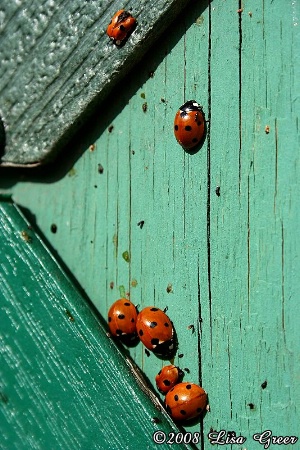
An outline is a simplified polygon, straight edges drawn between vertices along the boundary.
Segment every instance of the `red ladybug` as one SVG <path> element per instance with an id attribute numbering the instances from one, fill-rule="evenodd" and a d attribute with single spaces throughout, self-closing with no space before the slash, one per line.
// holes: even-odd
<path id="1" fill-rule="evenodd" d="M 128 12 L 122 9 L 117 11 L 113 17 L 107 28 L 107 34 L 114 42 L 119 47 L 122 43 L 133 30 L 136 24 L 136 19 Z"/>
<path id="2" fill-rule="evenodd" d="M 183 382 L 176 385 L 168 392 L 166 396 L 165 401 L 166 408 L 171 417 L 176 421 L 183 421 L 187 420 L 192 419 L 198 416 L 206 409 L 207 403 L 207 395 L 203 388 L 195 384 L 186 382 Z"/>
<path id="3" fill-rule="evenodd" d="M 108 323 L 111 335 L 115 337 L 119 337 L 131 335 L 133 336 L 136 335 L 136 329 L 137 311 L 135 305 L 125 298 L 122 298 L 113 303 L 108 312 Z"/>
<path id="4" fill-rule="evenodd" d="M 183 374 L 182 370 L 177 367 L 174 365 L 167 365 L 162 368 L 156 376 L 155 379 L 158 390 L 162 393 L 165 394 L 173 387 L 179 382 L 180 378 L 182 378 Z"/>
<path id="5" fill-rule="evenodd" d="M 194 100 L 190 100 L 180 107 L 178 111 L 175 116 L 174 123 L 174 133 L 176 138 L 178 142 L 182 147 L 186 149 L 190 149 L 194 147 L 199 144 L 202 140 L 205 133 L 205 120 L 203 111 L 201 106 Z"/>
<path id="6" fill-rule="evenodd" d="M 174 331 L 172 323 L 163 310 L 153 306 L 144 308 L 138 315 L 136 324 L 138 336 L 146 348 L 150 350 L 158 356 L 166 357 L 171 357 L 173 354 L 175 349 L 174 340 Z"/>

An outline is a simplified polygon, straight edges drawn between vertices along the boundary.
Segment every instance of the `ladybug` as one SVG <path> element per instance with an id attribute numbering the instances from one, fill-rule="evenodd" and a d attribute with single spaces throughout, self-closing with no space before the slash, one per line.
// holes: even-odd
<path id="1" fill-rule="evenodd" d="M 204 113 L 201 106 L 194 100 L 190 100 L 180 107 L 178 111 L 175 116 L 174 123 L 174 133 L 177 140 L 180 145 L 185 149 L 190 149 L 194 147 L 199 144 L 202 140 L 205 133 L 205 120 Z"/>
<path id="2" fill-rule="evenodd" d="M 156 376 L 155 379 L 158 390 L 162 393 L 165 394 L 173 387 L 177 384 L 182 377 L 183 375 L 183 371 L 174 365 L 167 365 L 162 368 Z"/>
<path id="3" fill-rule="evenodd" d="M 121 298 L 112 304 L 108 312 L 108 324 L 110 331 L 111 335 L 115 337 L 134 336 L 136 335 L 136 322 L 138 313 L 137 312 L 135 305 L 125 298 Z"/>
<path id="4" fill-rule="evenodd" d="M 206 408 L 207 404 L 207 395 L 203 388 L 195 384 L 186 382 L 182 382 L 174 386 L 167 394 L 165 398 L 165 403 L 167 411 L 170 415 L 175 421 L 183 421 L 195 418 L 201 414 Z"/>
<path id="5" fill-rule="evenodd" d="M 136 24 L 136 19 L 128 12 L 122 9 L 115 13 L 109 24 L 107 28 L 107 34 L 114 42 L 119 47 L 123 42 L 133 30 Z"/>
<path id="6" fill-rule="evenodd" d="M 172 323 L 164 311 L 154 306 L 150 306 L 143 309 L 138 315 L 136 324 L 138 336 L 147 349 L 150 350 L 158 356 L 165 357 L 171 357 L 174 353 L 175 349 L 174 340 L 174 331 Z"/>

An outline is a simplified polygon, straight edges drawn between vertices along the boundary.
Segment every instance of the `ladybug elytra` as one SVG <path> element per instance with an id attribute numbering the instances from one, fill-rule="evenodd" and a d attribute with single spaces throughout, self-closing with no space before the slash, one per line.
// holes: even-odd
<path id="1" fill-rule="evenodd" d="M 132 336 L 136 336 L 136 329 L 137 311 L 135 305 L 125 298 L 121 298 L 112 304 L 108 312 L 108 323 L 111 335 L 115 337 Z"/>
<path id="2" fill-rule="evenodd" d="M 128 12 L 122 9 L 115 13 L 109 24 L 107 28 L 107 34 L 114 42 L 119 47 L 123 42 L 133 30 L 136 24 L 136 19 Z"/>
<path id="3" fill-rule="evenodd" d="M 183 374 L 182 370 L 177 367 L 174 365 L 167 365 L 162 368 L 156 376 L 155 379 L 158 390 L 162 393 L 165 394 L 173 387 L 179 382 L 180 378 L 182 378 Z"/>
<path id="4" fill-rule="evenodd" d="M 175 116 L 174 123 L 174 132 L 176 139 L 181 146 L 185 149 L 190 149 L 194 147 L 199 144 L 202 140 L 205 133 L 205 120 L 203 111 L 201 106 L 194 100 L 190 100 L 180 107 L 178 111 Z"/>
<path id="5" fill-rule="evenodd" d="M 158 356 L 165 357 L 171 357 L 175 351 L 174 338 L 174 331 L 172 323 L 163 310 L 153 306 L 144 308 L 138 315 L 136 324 L 138 336 L 147 349 L 150 350 Z"/>
<path id="6" fill-rule="evenodd" d="M 193 383 L 183 382 L 176 385 L 166 394 L 165 403 L 167 411 L 170 415 L 175 421 L 183 421 L 195 418 L 201 414 L 206 409 L 207 403 L 207 395 L 203 388 Z"/>

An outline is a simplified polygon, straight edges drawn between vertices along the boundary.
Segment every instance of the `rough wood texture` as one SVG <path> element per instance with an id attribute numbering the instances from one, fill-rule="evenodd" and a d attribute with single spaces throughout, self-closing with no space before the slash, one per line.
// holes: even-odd
<path id="1" fill-rule="evenodd" d="M 95 128 L 87 131 L 70 150 L 69 155 L 85 147 L 86 151 L 65 176 L 63 161 L 38 177 L 25 180 L 2 172 L 1 184 L 12 190 L 15 200 L 33 213 L 37 225 L 85 290 L 103 316 L 122 292 L 130 292 L 130 299 L 141 306 L 155 304 L 163 309 L 166 305 L 177 330 L 179 349 L 174 363 L 191 371 L 184 378 L 202 384 L 209 394 L 211 413 L 204 418 L 203 448 L 211 449 L 207 436 L 210 428 L 232 430 L 247 437 L 246 443 L 238 447 L 257 450 L 263 447 L 252 439 L 253 434 L 270 428 L 275 435 L 299 434 L 300 375 L 299 304 L 300 243 L 299 180 L 299 40 L 298 12 L 294 1 L 248 0 L 239 15 L 237 2 L 215 0 L 209 5 L 196 1 L 159 41 L 156 47 L 124 82 L 108 100 L 119 99 L 114 105 L 105 104 L 105 118 L 99 126 L 99 117 L 94 117 Z M 176 111 L 183 101 L 194 98 L 202 103 L 209 122 L 207 138 L 201 150 L 194 155 L 186 153 L 178 146 L 173 135 L 173 122 Z M 147 357 L 139 344 L 129 352 L 152 383 L 162 363 L 153 356 Z M 186 429 L 198 431 L 202 424 L 197 424 Z M 125 261 L 122 255 L 127 250 L 131 261 Z M 50 231 L 53 223 L 57 224 L 57 233 Z M 136 224 L 142 220 L 144 224 L 142 229 Z"/>
<path id="2" fill-rule="evenodd" d="M 66 2 L 43 0 L 25 0 L 21 2 L 13 0 L 1 4 L 0 65 L 0 111 L 6 127 L 6 149 L 2 160 L 3 164 L 28 165 L 51 159 L 63 146 L 78 127 L 103 99 L 112 88 L 137 61 L 141 59 L 149 47 L 189 0 L 152 0 L 146 1 L 128 0 L 121 5 L 117 0 L 90 1 L 75 0 Z M 124 47 L 118 48 L 113 45 L 106 34 L 106 28 L 112 16 L 121 6 L 131 11 L 138 21 L 138 26 Z"/>
<path id="3" fill-rule="evenodd" d="M 123 357 L 113 341 L 107 337 L 102 325 L 85 301 L 71 283 L 12 203 L 0 200 L 0 234 L 2 244 L 0 258 L 0 309 L 1 313 L 0 330 L 0 446 L 2 450 L 21 449 L 72 449 L 76 448 L 103 449 L 122 449 L 153 448 L 152 434 L 158 429 L 166 433 L 179 431 L 171 422 L 158 400 L 140 377 L 133 363 Z M 160 419 L 160 423 L 153 423 L 153 417 Z M 167 444 L 161 448 L 170 448 Z M 149 400 L 154 398 L 155 404 Z"/>

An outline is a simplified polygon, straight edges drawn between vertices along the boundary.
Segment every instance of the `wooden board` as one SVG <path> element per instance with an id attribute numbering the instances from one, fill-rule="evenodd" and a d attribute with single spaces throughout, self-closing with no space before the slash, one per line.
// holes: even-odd
<path id="1" fill-rule="evenodd" d="M 41 0 L 8 1 L 1 6 L 0 65 L 0 90 L 1 116 L 6 128 L 6 141 L 5 152 L 2 158 L 2 165 L 33 165 L 53 159 L 57 152 L 62 151 L 64 146 L 77 129 L 84 124 L 91 112 L 96 108 L 115 85 L 142 57 L 159 36 L 188 2 L 188 0 L 127 1 L 121 5 L 118 0 L 88 1 L 73 0 L 68 2 Z M 118 48 L 111 43 L 106 33 L 106 28 L 115 12 L 119 10 L 121 6 L 131 11 L 138 22 L 138 26 L 124 47 Z"/>
<path id="2" fill-rule="evenodd" d="M 160 439 L 168 439 L 168 434 L 181 431 L 174 425 L 132 361 L 109 339 L 99 318 L 67 277 L 13 204 L 2 198 L 0 202 L 0 229 L 2 246 L 0 257 L 0 309 L 1 313 L 0 332 L 1 342 L 0 365 L 0 449 L 57 448 L 69 449 L 78 448 L 124 448 L 128 449 L 151 448 L 156 445 L 152 438 L 154 432 L 160 430 Z M 161 448 L 170 447 L 162 441 Z M 182 444 L 182 448 L 194 448 L 190 446 Z"/>
<path id="3" fill-rule="evenodd" d="M 214 0 L 211 4 L 195 3 L 159 41 L 157 45 L 124 81 L 126 89 L 120 85 L 105 103 L 105 121 L 99 124 L 97 114 L 93 119 L 93 125 L 66 150 L 66 157 L 50 169 L 34 176 L 2 172 L 1 185 L 13 194 L 84 289 L 104 318 L 110 305 L 124 292 L 141 307 L 154 304 L 162 308 L 166 306 L 178 333 L 179 349 L 174 362 L 182 368 L 188 368 L 185 378 L 203 385 L 209 394 L 211 413 L 206 415 L 204 421 L 185 429 L 198 431 L 203 429 L 203 449 L 211 449 L 207 436 L 211 429 L 234 430 L 248 439 L 238 447 L 257 450 L 263 447 L 252 439 L 253 434 L 270 429 L 276 435 L 297 435 L 299 426 L 299 333 L 298 303 L 299 281 L 299 234 L 300 220 L 298 202 L 299 180 L 299 62 L 296 50 L 299 36 L 295 3 L 247 0 L 240 15 L 236 2 Z M 186 153 L 178 146 L 173 135 L 173 119 L 178 108 L 184 101 L 193 98 L 202 103 L 209 123 L 207 138 L 201 150 L 193 155 Z M 142 345 L 130 349 L 130 354 L 152 383 L 162 363 L 151 355 L 147 358 Z M 130 261 L 123 259 L 124 251 L 130 252 Z M 56 234 L 52 231 L 51 224 L 57 224 Z M 143 228 L 137 225 L 143 219 Z"/>

